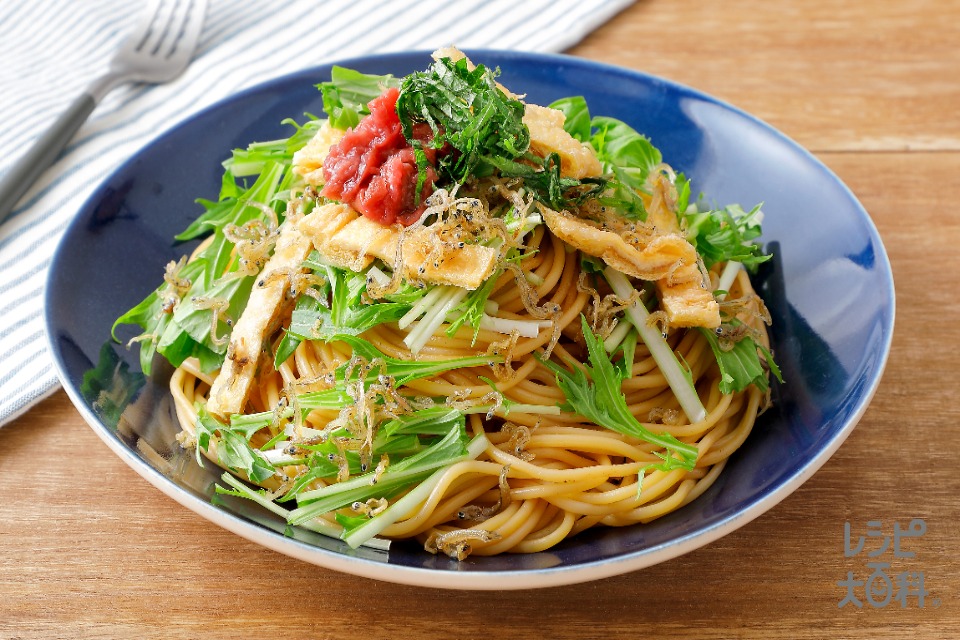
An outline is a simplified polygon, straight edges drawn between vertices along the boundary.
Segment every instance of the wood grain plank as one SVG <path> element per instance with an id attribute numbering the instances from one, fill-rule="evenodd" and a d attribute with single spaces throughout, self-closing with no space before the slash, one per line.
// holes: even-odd
<path id="1" fill-rule="evenodd" d="M 960 68 L 960 1 L 944 0 L 845 2 L 834 0 L 789 0 L 778 2 L 700 2 L 685 0 L 670 2 L 641 0 L 620 22 L 616 21 L 593 33 L 575 51 L 579 55 L 652 73 L 693 87 L 727 101 L 772 124 L 814 151 L 859 150 L 960 150 L 960 120 L 955 115 L 960 93 L 956 70 Z"/>

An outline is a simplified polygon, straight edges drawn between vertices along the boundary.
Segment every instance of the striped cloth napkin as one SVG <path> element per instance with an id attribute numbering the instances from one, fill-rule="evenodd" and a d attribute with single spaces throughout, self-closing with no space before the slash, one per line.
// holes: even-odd
<path id="1" fill-rule="evenodd" d="M 22 199 L 0 230 L 0 426 L 12 420 L 59 387 L 44 333 L 42 302 L 48 265 L 63 230 L 98 183 L 141 147 L 189 115 L 231 94 L 271 78 L 326 62 L 367 54 L 406 50 L 430 50 L 453 44 L 465 49 L 486 48 L 555 52 L 566 50 L 633 0 L 462 0 L 458 2 L 419 0 L 351 0 L 210 0 L 203 32 L 193 63 L 179 79 L 164 86 L 121 86 L 106 97 L 55 164 Z M 141 5 L 124 0 L 13 0 L 0 3 L 0 154 L 0 174 L 6 171 L 39 135 L 107 65 L 120 41 L 136 22 Z"/>

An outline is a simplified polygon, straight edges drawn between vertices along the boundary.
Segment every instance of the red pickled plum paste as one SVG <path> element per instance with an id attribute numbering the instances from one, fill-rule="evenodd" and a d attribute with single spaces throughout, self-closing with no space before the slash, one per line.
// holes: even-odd
<path id="1" fill-rule="evenodd" d="M 399 90 L 391 87 L 368 104 L 370 114 L 362 120 L 356 128 L 348 131 L 338 144 L 332 147 L 323 164 L 325 183 L 320 195 L 348 204 L 363 215 L 381 224 L 390 225 L 396 222 L 409 226 L 418 220 L 426 207 L 425 200 L 432 192 L 436 174 L 432 167 L 428 167 L 418 203 L 416 191 L 418 175 L 414 149 L 403 135 L 396 108 Z M 427 144 L 432 138 L 432 132 L 426 123 L 414 126 L 414 138 L 424 143 L 424 150 L 431 165 L 435 162 L 437 152 Z"/>

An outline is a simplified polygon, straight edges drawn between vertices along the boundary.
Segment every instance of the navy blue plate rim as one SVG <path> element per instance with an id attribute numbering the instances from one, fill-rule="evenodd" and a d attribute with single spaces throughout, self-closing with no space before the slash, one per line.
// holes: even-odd
<path id="1" fill-rule="evenodd" d="M 565 55 L 479 50 L 468 53 L 480 62 L 493 61 L 507 73 L 511 64 L 531 65 L 553 70 L 565 68 L 591 73 L 608 82 L 622 80 L 718 109 L 742 123 L 749 123 L 787 149 L 846 197 L 848 210 L 860 218 L 855 221 L 865 230 L 872 250 L 875 270 L 883 286 L 880 327 L 870 366 L 843 420 L 793 472 L 775 486 L 765 488 L 748 503 L 719 519 L 659 543 L 607 557 L 551 566 L 488 570 L 471 562 L 459 566 L 454 563 L 395 564 L 377 554 L 353 554 L 322 548 L 310 542 L 284 536 L 268 526 L 202 499 L 170 479 L 168 471 L 149 463 L 141 452 L 126 443 L 81 394 L 75 366 L 65 358 L 64 336 L 69 334 L 58 295 L 64 286 L 58 279 L 68 262 L 69 244 L 81 235 L 107 194 L 107 186 L 118 176 L 134 173 L 141 157 L 189 127 L 248 98 L 300 81 L 312 84 L 329 76 L 329 64 L 283 76 L 244 90 L 193 115 L 165 132 L 126 162 L 94 192 L 65 233 L 51 264 L 45 302 L 46 325 L 50 348 L 61 383 L 77 409 L 101 439 L 129 466 L 168 496 L 207 519 L 254 542 L 299 559 L 347 573 L 412 585 L 464 589 L 534 588 L 584 582 L 639 569 L 679 556 L 709 543 L 752 521 L 788 496 L 820 468 L 851 433 L 875 394 L 889 355 L 895 312 L 895 298 L 891 267 L 877 229 L 852 192 L 816 157 L 773 127 L 734 106 L 680 84 L 648 74 Z M 409 52 L 362 57 L 336 62 L 349 68 L 423 68 L 428 61 L 428 52 Z"/>

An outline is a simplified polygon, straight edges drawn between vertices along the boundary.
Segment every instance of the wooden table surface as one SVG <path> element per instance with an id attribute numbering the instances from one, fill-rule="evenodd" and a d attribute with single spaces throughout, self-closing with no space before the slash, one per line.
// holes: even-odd
<path id="1" fill-rule="evenodd" d="M 851 437 L 816 475 L 782 503 L 743 528 L 695 552 L 648 569 L 588 584 L 521 592 L 456 592 L 394 585 L 332 572 L 264 549 L 215 526 L 165 497 L 112 454 L 59 391 L 0 432 L 0 638 L 252 637 L 266 631 L 287 637 L 453 638 L 484 637 L 524 638 L 661 637 L 696 638 L 960 638 L 960 479 L 958 457 L 960 378 L 952 373 L 960 347 L 960 13 L 957 0 L 749 1 L 641 0 L 571 50 L 576 55 L 650 72 L 712 94 L 764 119 L 813 152 L 854 191 L 876 222 L 892 261 L 897 291 L 897 326 L 887 370 L 873 402 Z M 891 536 L 896 523 L 905 529 L 914 517 L 926 522 L 926 535 L 903 544 L 915 557 L 895 559 L 890 551 L 875 560 L 893 562 L 889 572 L 922 574 L 927 595 L 921 608 L 917 596 L 873 607 L 857 588 L 863 607 L 840 606 L 849 570 L 861 581 L 870 576 L 868 551 L 881 545 L 868 531 Z M 852 537 L 866 535 L 868 547 L 855 558 L 844 557 L 844 524 L 850 522 Z"/>

